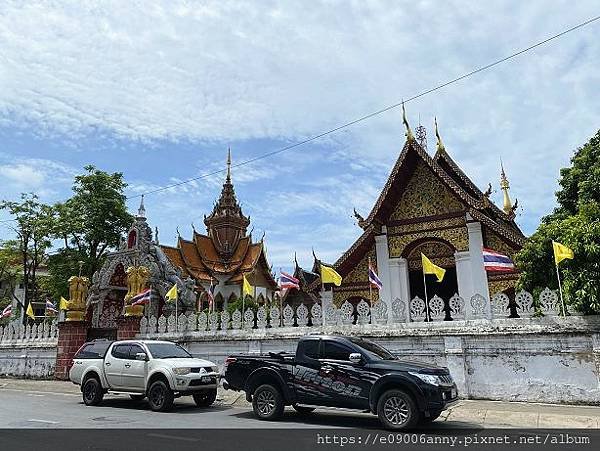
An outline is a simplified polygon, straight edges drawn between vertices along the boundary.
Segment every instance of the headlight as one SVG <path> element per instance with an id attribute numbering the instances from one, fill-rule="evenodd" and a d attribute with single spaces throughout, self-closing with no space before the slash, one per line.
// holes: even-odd
<path id="1" fill-rule="evenodd" d="M 435 386 L 439 386 L 440 382 L 440 378 L 436 375 L 426 374 L 414 372 L 410 372 L 408 373 L 420 379 L 424 382 Z"/>
<path id="2" fill-rule="evenodd" d="M 185 375 L 189 373 L 190 373 L 191 369 L 188 367 L 183 367 L 179 368 L 174 368 L 174 370 L 173 370 L 176 375 Z"/>
<path id="3" fill-rule="evenodd" d="M 218 367 L 217 366 L 213 366 L 212 368 L 211 366 L 211 371 L 215 373 L 219 372 L 218 371 Z"/>

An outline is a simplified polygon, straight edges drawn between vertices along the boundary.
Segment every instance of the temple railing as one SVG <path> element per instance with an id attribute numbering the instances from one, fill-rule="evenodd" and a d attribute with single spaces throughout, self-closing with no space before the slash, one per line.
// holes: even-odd
<path id="1" fill-rule="evenodd" d="M 25 345 L 29 344 L 56 345 L 58 338 L 58 329 L 56 320 L 49 322 L 44 322 L 32 325 L 24 325 L 17 320 L 0 327 L 0 345 Z"/>
<path id="2" fill-rule="evenodd" d="M 438 296 L 434 296 L 426 303 L 423 299 L 416 297 L 408 301 L 399 298 L 392 300 L 390 310 L 387 303 L 380 301 L 371 306 L 364 300 L 359 302 L 356 306 L 346 301 L 338 308 L 329 303 L 324 309 L 320 304 L 307 305 L 301 304 L 295 308 L 287 304 L 281 309 L 276 306 L 261 306 L 255 310 L 249 308 L 242 312 L 236 309 L 231 315 L 228 311 L 208 313 L 196 313 L 165 316 L 142 318 L 140 324 L 140 335 L 157 335 L 176 332 L 180 333 L 193 332 L 209 335 L 217 333 L 225 334 L 239 330 L 259 330 L 276 332 L 279 328 L 334 326 L 358 326 L 370 324 L 389 325 L 399 324 L 470 320 L 497 320 L 511 317 L 516 318 L 529 318 L 534 316 L 558 316 L 562 311 L 557 291 L 546 288 L 540 294 L 535 304 L 533 294 L 525 291 L 517 292 L 514 299 L 514 309 L 510 309 L 510 299 L 504 292 L 493 295 L 490 303 L 483 295 L 475 294 L 466 303 L 457 293 L 446 302 Z M 518 316 L 513 315 L 515 309 Z"/>

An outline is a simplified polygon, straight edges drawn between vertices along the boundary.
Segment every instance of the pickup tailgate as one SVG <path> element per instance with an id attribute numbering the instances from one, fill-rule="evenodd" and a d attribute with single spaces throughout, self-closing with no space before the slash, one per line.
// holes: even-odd
<path id="1" fill-rule="evenodd" d="M 293 366 L 295 358 L 293 354 L 281 353 L 275 354 L 272 353 L 268 354 L 238 354 L 230 356 L 225 360 L 224 377 L 230 389 L 237 390 L 244 390 L 248 377 L 256 370 L 260 368 L 271 368 L 280 374 L 286 367 Z"/>

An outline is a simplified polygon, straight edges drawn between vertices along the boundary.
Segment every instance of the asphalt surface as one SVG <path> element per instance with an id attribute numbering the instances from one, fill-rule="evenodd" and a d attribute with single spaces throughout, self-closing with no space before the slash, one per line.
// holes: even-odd
<path id="1" fill-rule="evenodd" d="M 190 397 L 176 398 L 174 410 L 167 413 L 152 412 L 145 401 L 133 401 L 124 395 L 107 395 L 100 406 L 90 407 L 84 405 L 80 394 L 37 392 L 3 388 L 0 392 L 0 424 L 4 428 L 31 428 L 42 429 L 46 428 L 137 429 L 151 428 L 174 429 L 190 428 L 197 429 L 224 428 L 231 429 L 252 429 L 259 428 L 280 429 L 284 428 L 303 429 L 355 428 L 360 429 L 381 429 L 377 416 L 369 414 L 346 411 L 320 409 L 308 415 L 301 415 L 287 407 L 283 420 L 275 422 L 258 421 L 250 408 L 227 405 L 218 402 L 209 408 L 197 408 Z M 438 421 L 427 427 L 428 431 L 456 429 L 481 429 L 484 425 L 465 421 Z"/>

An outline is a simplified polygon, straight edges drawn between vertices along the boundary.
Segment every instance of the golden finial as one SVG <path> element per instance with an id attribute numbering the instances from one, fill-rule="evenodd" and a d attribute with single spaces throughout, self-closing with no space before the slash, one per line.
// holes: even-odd
<path id="1" fill-rule="evenodd" d="M 412 131 L 408 122 L 405 109 L 404 102 L 402 102 L 403 122 L 404 125 L 406 129 L 405 135 L 409 141 L 415 139 Z"/>
<path id="2" fill-rule="evenodd" d="M 502 159 L 500 159 L 501 165 L 501 171 L 500 186 L 503 192 L 503 211 L 509 216 L 513 211 L 513 205 L 510 199 L 509 192 L 510 185 L 504 170 L 503 165 Z"/>
<path id="3" fill-rule="evenodd" d="M 437 141 L 437 150 L 440 151 L 445 151 L 445 147 L 440 136 L 438 126 L 437 119 L 434 115 L 435 133 Z"/>

